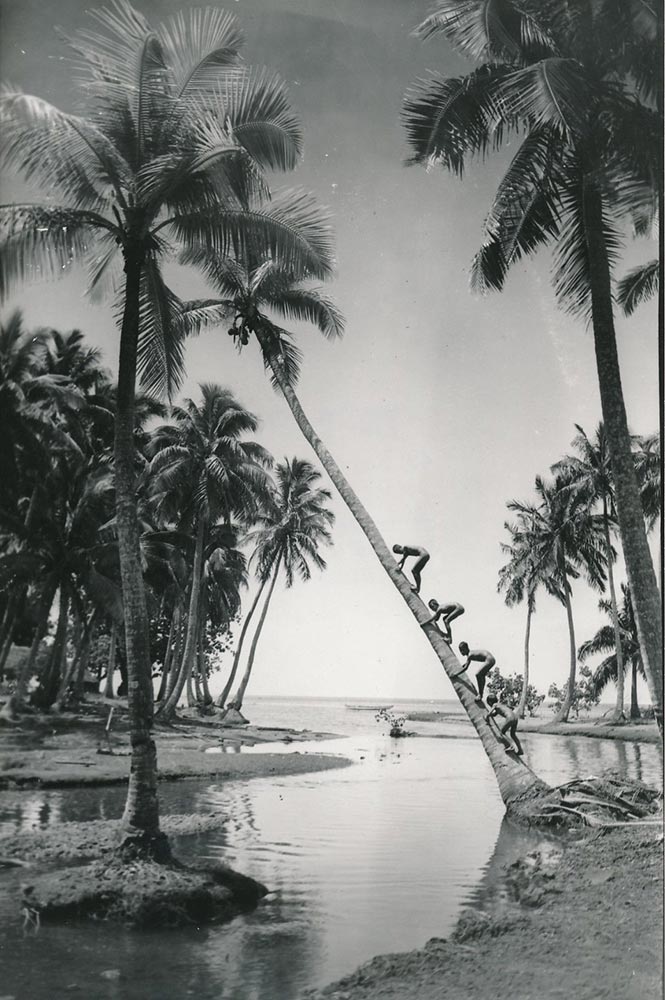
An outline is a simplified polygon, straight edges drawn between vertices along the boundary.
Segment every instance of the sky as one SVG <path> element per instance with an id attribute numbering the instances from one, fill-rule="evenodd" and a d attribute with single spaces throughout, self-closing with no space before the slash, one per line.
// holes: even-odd
<path id="1" fill-rule="evenodd" d="M 305 187 L 332 211 L 339 269 L 327 289 L 347 319 L 344 340 L 330 344 L 312 330 L 297 330 L 305 358 L 298 393 L 306 413 L 388 541 L 424 545 L 432 555 L 423 575 L 422 597 L 461 601 L 467 613 L 455 623 L 454 638 L 492 651 L 503 674 L 521 671 L 525 608 L 508 609 L 496 588 L 508 499 L 531 499 L 534 478 L 569 451 L 577 422 L 591 435 L 601 418 L 591 332 L 557 307 L 549 277 L 551 260 L 547 251 L 515 267 L 502 293 L 479 297 L 469 291 L 469 270 L 498 179 L 513 149 L 469 169 L 462 181 L 444 172 L 404 166 L 408 151 L 399 116 L 404 90 L 430 69 L 451 77 L 471 69 L 441 38 L 422 43 L 409 34 L 426 13 L 429 3 L 418 0 L 236 0 L 221 5 L 238 16 L 246 32 L 245 61 L 280 73 L 304 127 L 305 157 L 294 174 L 273 176 L 272 187 Z M 256 695 L 338 696 L 439 699 L 453 694 L 444 671 L 344 505 L 335 497 L 336 524 L 326 572 L 288 590 L 278 586 L 259 647 L 250 692 Z M 78 97 L 55 24 L 68 34 L 85 25 L 88 5 L 76 0 L 0 0 L 0 76 L 68 111 Z M 276 456 L 314 458 L 282 399 L 271 388 L 254 344 L 238 355 L 223 329 L 190 340 L 183 396 L 196 398 L 198 383 L 212 380 L 228 387 L 262 420 L 258 439 Z M 85 300 L 83 276 L 72 272 L 57 283 L 27 286 L 4 307 L 23 309 L 27 325 L 82 330 L 115 370 L 119 337 L 108 309 Z M 629 423 L 634 433 L 654 433 L 659 417 L 656 306 L 648 303 L 629 319 L 617 318 L 618 344 Z M 541 594 L 532 630 L 531 677 L 540 692 L 568 677 L 568 637 L 564 607 Z M 573 603 L 578 645 L 605 622 L 597 609 L 598 596 L 581 582 L 574 586 Z M 154 23 L 185 6 L 181 0 L 152 0 L 136 5 Z M 653 244 L 628 240 L 620 273 L 655 255 Z M 177 292 L 191 298 L 204 289 L 198 276 L 180 271 L 171 275 Z M 2 202 L 26 197 L 23 186 L 7 175 L 2 180 Z"/>

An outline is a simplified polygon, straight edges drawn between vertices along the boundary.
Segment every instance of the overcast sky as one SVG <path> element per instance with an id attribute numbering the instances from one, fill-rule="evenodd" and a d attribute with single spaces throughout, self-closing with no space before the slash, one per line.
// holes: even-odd
<path id="1" fill-rule="evenodd" d="M 329 290 L 348 320 L 344 342 L 333 344 L 304 329 L 299 341 L 306 354 L 299 392 L 305 410 L 388 541 L 421 544 L 432 554 L 423 578 L 423 597 L 462 601 L 467 614 L 456 623 L 455 638 L 492 650 L 503 673 L 521 670 L 525 610 L 506 608 L 496 588 L 507 499 L 529 499 L 534 479 L 568 450 L 577 421 L 591 434 L 601 417 L 591 333 L 557 308 L 549 280 L 549 253 L 515 268 L 502 295 L 480 297 L 469 293 L 469 268 L 504 158 L 473 167 L 462 181 L 440 171 L 403 166 L 408 152 L 398 114 L 407 84 L 430 68 L 453 76 L 469 68 L 440 40 L 418 43 L 409 32 L 426 13 L 427 3 L 406 0 L 237 0 L 224 5 L 239 17 L 247 33 L 246 62 L 276 69 L 289 84 L 292 101 L 304 124 L 305 157 L 296 174 L 275 178 L 275 186 L 305 186 L 332 210 L 337 237 L 339 271 Z M 257 659 L 250 693 L 445 698 L 452 690 L 439 663 L 342 503 L 334 500 L 337 521 L 328 570 L 308 583 L 276 591 Z M 1 77 L 68 110 L 77 99 L 55 24 L 70 32 L 84 24 L 87 5 L 76 0 L 1 0 Z M 276 456 L 313 458 L 282 400 L 271 389 L 253 346 L 237 355 L 224 331 L 211 331 L 190 342 L 184 395 L 196 397 L 199 381 L 227 384 L 262 420 L 260 439 Z M 83 300 L 83 278 L 72 273 L 57 284 L 28 287 L 6 307 L 21 306 L 28 324 L 81 329 L 115 370 L 118 337 L 108 310 Z M 658 423 L 657 326 L 655 305 L 617 323 L 625 396 L 632 431 L 654 433 Z M 532 631 L 532 678 L 541 691 L 567 677 L 567 628 L 564 608 L 541 594 Z M 596 595 L 578 583 L 573 602 L 579 644 L 601 624 Z M 136 5 L 154 22 L 185 6 L 174 0 L 153 0 Z M 626 246 L 624 270 L 654 255 L 654 246 L 644 241 Z M 197 295 L 202 287 L 195 277 L 177 275 L 178 292 Z M 1 200 L 14 200 L 21 188 L 5 177 Z"/>

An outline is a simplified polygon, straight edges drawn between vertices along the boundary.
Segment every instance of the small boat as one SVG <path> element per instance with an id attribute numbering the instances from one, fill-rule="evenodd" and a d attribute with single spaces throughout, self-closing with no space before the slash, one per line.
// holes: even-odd
<path id="1" fill-rule="evenodd" d="M 374 712 L 382 710 L 386 710 L 392 708 L 392 704 L 385 705 L 385 704 L 376 705 L 358 704 L 345 704 L 347 709 L 355 711 L 372 711 Z"/>

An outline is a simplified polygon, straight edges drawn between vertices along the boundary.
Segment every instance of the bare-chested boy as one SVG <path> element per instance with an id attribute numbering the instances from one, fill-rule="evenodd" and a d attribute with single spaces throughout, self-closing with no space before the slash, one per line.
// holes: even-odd
<path id="1" fill-rule="evenodd" d="M 459 645 L 459 651 L 466 657 L 466 661 L 461 670 L 455 676 L 459 676 L 469 668 L 471 662 L 478 662 L 480 665 L 476 673 L 475 678 L 478 688 L 478 693 L 477 702 L 482 703 L 483 699 L 483 694 L 487 676 L 489 672 L 495 664 L 495 658 L 489 651 L 482 649 L 478 649 L 470 650 L 468 644 L 463 640 Z"/>
<path id="2" fill-rule="evenodd" d="M 433 612 L 432 616 L 424 622 L 420 623 L 422 628 L 429 624 L 434 624 L 448 644 L 452 643 L 452 637 L 451 622 L 456 618 L 463 614 L 465 610 L 461 604 L 454 602 L 440 604 L 433 598 L 428 602 L 428 606 Z M 441 629 L 438 624 L 440 618 L 445 630 Z"/>
<path id="3" fill-rule="evenodd" d="M 398 569 L 403 570 L 405 562 L 408 557 L 415 557 L 416 561 L 412 566 L 411 570 L 415 584 L 411 589 L 416 593 L 419 593 L 421 582 L 421 571 L 429 560 L 430 556 L 425 548 L 418 546 L 413 546 L 394 544 L 392 552 L 403 555 L 398 565 Z"/>
<path id="4" fill-rule="evenodd" d="M 496 695 L 488 694 L 486 703 L 490 710 L 485 717 L 486 721 L 500 716 L 503 721 L 495 721 L 506 747 L 506 752 L 514 752 L 519 756 L 523 756 L 523 749 L 517 736 L 516 731 L 519 720 L 518 714 L 507 706 L 500 703 Z"/>

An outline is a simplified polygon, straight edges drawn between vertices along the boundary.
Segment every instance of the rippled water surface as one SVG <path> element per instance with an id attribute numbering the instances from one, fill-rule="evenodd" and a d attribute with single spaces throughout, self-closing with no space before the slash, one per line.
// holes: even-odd
<path id="1" fill-rule="evenodd" d="M 296 721 L 293 704 L 266 701 L 254 704 L 253 721 L 273 725 L 291 725 L 349 733 L 344 740 L 268 747 L 303 753 L 330 752 L 351 757 L 353 767 L 314 774 L 247 781 L 189 781 L 159 786 L 163 812 L 223 811 L 229 818 L 221 830 L 175 843 L 180 858 L 217 858 L 264 882 L 272 891 L 254 912 L 212 929 L 137 934 L 106 926 L 45 927 L 37 937 L 23 936 L 12 893 L 25 874 L 13 872 L 0 880 L 0 949 L 2 994 L 21 1000 L 47 1000 L 64 997 L 165 1000 L 193 995 L 204 1000 L 293 1000 L 304 987 L 322 984 L 347 972 L 376 953 L 420 946 L 431 936 L 448 936 L 462 905 L 476 896 L 492 862 L 507 860 L 537 843 L 534 838 L 501 825 L 502 807 L 489 764 L 467 724 L 460 719 L 411 727 L 432 737 L 397 742 L 381 735 L 372 715 L 324 702 L 298 707 Z M 657 746 L 525 734 L 523 739 L 530 766 L 551 782 L 614 768 L 653 783 L 662 781 L 662 764 Z M 122 787 L 93 790 L 5 793 L 0 804 L 0 829 L 26 829 L 64 820 L 119 816 L 125 796 Z M 120 969 L 120 980 L 101 979 L 102 971 Z"/>

